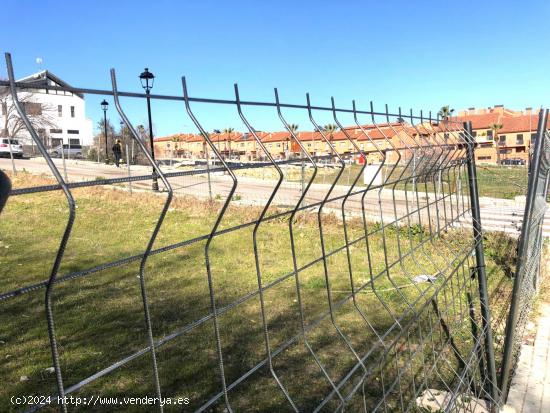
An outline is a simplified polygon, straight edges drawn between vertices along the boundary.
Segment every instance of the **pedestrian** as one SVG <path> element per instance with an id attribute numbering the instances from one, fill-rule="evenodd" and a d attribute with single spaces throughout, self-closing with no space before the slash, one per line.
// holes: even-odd
<path id="1" fill-rule="evenodd" d="M 115 144 L 113 145 L 112 150 L 114 155 L 116 167 L 118 168 L 122 154 L 122 148 L 120 139 L 117 139 Z"/>

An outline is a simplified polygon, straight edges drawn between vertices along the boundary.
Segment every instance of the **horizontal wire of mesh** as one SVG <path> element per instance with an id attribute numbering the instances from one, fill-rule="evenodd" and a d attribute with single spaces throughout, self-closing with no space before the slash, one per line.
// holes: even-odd
<path id="1" fill-rule="evenodd" d="M 207 171 L 164 172 L 158 167 L 162 196 L 136 192 L 131 195 L 110 188 L 114 184 L 152 180 L 150 173 L 126 178 L 67 183 L 42 180 L 35 186 L 14 187 L 3 217 L 9 217 L 10 202 L 23 202 L 26 198 L 62 216 L 63 194 L 76 211 L 65 232 L 51 233 L 47 240 L 25 240 L 48 243 L 49 254 L 36 254 L 16 277 L 10 276 L 0 292 L 0 306 L 9 319 L 1 334 L 20 335 L 19 346 L 33 340 L 38 359 L 50 352 L 54 374 L 9 390 L 55 395 L 124 394 L 189 397 L 189 411 L 416 411 L 431 403 L 448 412 L 477 404 L 491 405 L 489 362 L 485 345 L 488 326 L 483 322 L 474 251 L 480 239 L 473 231 L 467 165 L 472 161 L 464 128 L 452 121 L 424 122 L 399 114 L 387 114 L 389 129 L 381 128 L 373 118 L 373 124 L 383 135 L 367 152 L 354 145 L 353 153 L 367 158 L 369 152 L 380 156 L 370 180 L 362 183 L 366 162 L 357 167 L 344 161 L 320 127 L 320 139 L 326 139 L 328 155 L 311 154 L 290 127 L 277 104 L 278 118 L 302 153 L 295 159 L 276 163 L 272 158 L 252 168 L 275 177 L 251 189 L 257 192 L 256 204 L 244 203 L 239 191 L 247 185 L 246 166 L 232 166 L 217 152 L 185 92 L 184 99 L 190 119 L 203 134 L 220 164 Z M 148 223 L 128 213 L 125 235 L 113 229 L 112 238 L 126 242 L 114 244 L 106 254 L 94 248 L 94 228 L 79 229 L 93 214 L 105 216 L 102 205 L 113 195 L 123 203 L 127 196 Z M 321 159 L 329 159 L 334 171 L 319 179 Z M 87 244 L 91 253 L 85 256 L 71 252 L 75 242 Z M 132 130 L 117 97 L 116 80 L 113 73 L 113 91 L 119 113 Z M 256 131 L 237 107 L 248 132 L 256 139 Z M 210 199 L 204 199 L 209 188 L 225 187 Z M 6 371 L 18 371 L 15 353 Z M 51 407 L 40 402 L 28 408 L 32 411 Z M 200 186 L 197 196 L 181 189 Z M 32 314 L 19 321 L 13 314 Z M 4 352 L 16 352 L 10 341 Z M 49 276 L 45 275 L 55 259 L 56 265 Z M 317 126 L 310 112 L 312 131 Z M 162 411 L 173 407 L 156 405 Z M 65 214 L 58 223 L 68 222 Z"/>

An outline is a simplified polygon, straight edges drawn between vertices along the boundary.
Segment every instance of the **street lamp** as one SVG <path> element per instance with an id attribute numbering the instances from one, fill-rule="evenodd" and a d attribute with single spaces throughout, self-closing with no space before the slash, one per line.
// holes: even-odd
<path id="1" fill-rule="evenodd" d="M 153 134 L 151 113 L 150 96 L 150 91 L 153 87 L 155 76 L 146 67 L 143 72 L 139 76 L 142 86 L 145 91 L 146 95 L 148 115 L 149 133 L 150 142 L 152 159 L 155 161 L 154 147 Z M 155 168 L 153 166 L 152 179 L 152 190 L 155 191 L 159 190 L 158 182 Z"/>
<path id="2" fill-rule="evenodd" d="M 105 149 L 105 163 L 108 164 L 108 151 L 107 146 L 108 148 L 107 139 L 107 123 L 106 112 L 108 108 L 108 102 L 104 99 L 101 103 L 101 107 L 104 112 L 104 129 Z"/>

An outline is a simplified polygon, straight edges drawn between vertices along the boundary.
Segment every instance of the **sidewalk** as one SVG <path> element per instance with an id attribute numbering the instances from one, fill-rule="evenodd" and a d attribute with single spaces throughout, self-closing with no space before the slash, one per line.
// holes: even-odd
<path id="1" fill-rule="evenodd" d="M 534 325 L 528 326 L 528 330 L 532 331 L 536 331 L 536 336 L 528 334 L 524 337 L 517 369 L 513 379 L 507 402 L 507 404 L 515 409 L 517 413 L 546 413 L 550 412 L 550 304 L 543 302 L 540 306 L 540 315 Z"/>

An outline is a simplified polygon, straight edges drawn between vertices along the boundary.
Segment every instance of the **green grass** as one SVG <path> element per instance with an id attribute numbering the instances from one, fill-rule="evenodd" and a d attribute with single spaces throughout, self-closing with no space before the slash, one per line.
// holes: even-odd
<path id="1" fill-rule="evenodd" d="M 512 199 L 517 196 L 525 196 L 527 185 L 527 166 L 495 166 L 477 165 L 478 188 L 480 196 L 507 199 Z M 338 176 L 340 168 L 326 167 L 320 167 L 313 182 L 319 184 L 332 184 Z M 381 171 L 383 179 L 389 177 L 389 182 L 393 182 L 412 176 L 412 166 L 401 176 L 404 168 L 400 166 L 396 167 L 390 176 L 393 165 L 384 165 Z M 340 185 L 351 185 L 363 167 L 359 165 L 347 165 L 336 183 Z M 274 171 L 270 173 L 262 170 L 244 170 L 239 172 L 244 175 L 255 176 L 264 179 L 276 179 Z M 298 165 L 288 169 L 285 173 L 289 182 L 301 182 L 301 171 Z M 460 173 L 453 168 L 449 170 L 450 177 L 445 172 L 441 178 L 447 191 L 448 181 L 454 182 L 454 174 Z M 396 182 L 395 189 L 402 190 L 406 189 L 412 191 L 413 185 L 412 180 Z M 305 173 L 306 182 L 312 177 L 313 168 L 306 168 Z M 434 192 L 434 184 L 433 180 L 427 183 L 428 192 Z M 426 191 L 424 183 L 419 180 L 417 184 L 419 191 Z M 362 175 L 357 182 L 357 187 L 365 187 Z M 466 174 L 465 165 L 462 169 L 462 173 Z M 387 187 L 392 188 L 393 184 Z"/>
<path id="2" fill-rule="evenodd" d="M 412 397 L 414 383 L 426 379 L 431 386 L 443 388 L 442 380 L 453 380 L 450 367 L 458 362 L 442 332 L 439 319 L 431 301 L 421 297 L 422 292 L 430 295 L 443 281 L 443 276 L 434 284 L 409 285 L 412 276 L 435 273 L 442 268 L 458 266 L 459 270 L 443 288 L 435 301 L 463 355 L 468 354 L 473 343 L 466 298 L 477 291 L 477 282 L 469 277 L 470 259 L 461 265 L 452 259 L 471 243 L 470 231 L 453 230 L 425 245 L 393 267 L 389 277 L 382 276 L 373 283 L 377 294 L 369 287 L 356 297 L 372 328 L 368 326 L 350 300 L 335 312 L 337 323 L 359 355 L 376 348 L 366 363 L 378 363 L 381 351 L 376 334 L 383 335 L 408 308 L 414 309 L 400 322 L 406 326 L 419 311 L 419 319 L 404 337 L 394 328 L 384 342 L 393 342 L 387 360 L 374 369 L 367 389 L 367 403 L 376 404 L 385 385 L 395 379 L 398 370 L 402 372 L 401 392 Z M 139 260 L 55 285 L 53 294 L 54 312 L 61 364 L 66 388 L 148 345 L 138 278 Z M 163 203 L 163 197 L 103 188 L 87 188 L 73 191 L 78 205 L 74 227 L 58 276 L 143 252 Z M 0 218 L 0 291 L 5 292 L 47 279 L 67 220 L 67 204 L 60 191 L 11 197 Z M 0 302 L 0 384 L 0 411 L 19 411 L 8 402 L 11 395 L 56 394 L 55 378 L 47 369 L 52 366 L 44 307 L 44 288 Z M 203 240 L 149 257 L 145 274 L 155 341 L 210 314 Z M 191 402 L 186 411 L 194 410 L 221 390 L 212 321 L 208 321 L 158 348 L 158 366 L 164 397 L 189 397 Z M 209 250 L 218 309 L 258 288 L 252 240 L 252 225 L 214 238 Z M 227 382 L 232 383 L 266 356 L 258 295 L 219 316 L 221 341 Z M 274 368 L 296 403 L 309 412 L 331 389 L 301 339 L 274 358 Z M 411 230 L 386 227 L 384 240 L 380 230 L 369 236 L 369 253 L 363 240 L 351 246 L 351 261 L 356 289 L 369 280 L 369 264 L 375 274 L 383 271 L 387 263 L 398 263 L 398 241 L 405 252 L 412 246 L 418 246 L 427 235 L 425 230 L 416 227 Z M 154 248 L 158 248 L 209 233 L 222 202 L 208 203 L 186 198 L 173 201 Z M 272 350 L 301 330 L 294 276 L 290 276 L 265 292 L 266 313 Z M 79 396 L 154 396 L 149 355 L 145 355 L 74 393 Z M 287 216 L 263 223 L 258 230 L 258 252 L 264 285 L 293 271 Z M 229 394 L 235 411 L 289 412 L 286 402 L 267 368 L 261 368 Z M 327 317 L 307 337 L 332 379 L 338 382 L 357 362 Z M 322 260 L 298 272 L 306 325 L 328 309 Z M 316 215 L 302 213 L 294 224 L 299 269 L 321 256 Z M 334 302 L 346 297 L 351 289 L 345 248 L 326 259 Z M 496 247 L 494 254 L 488 254 L 489 283 L 494 297 L 509 291 L 510 281 L 506 274 L 507 260 L 500 260 Z M 323 219 L 326 251 L 334 251 L 345 244 L 341 222 L 327 214 Z M 259 215 L 258 207 L 231 207 L 222 222 L 221 229 L 251 221 Z M 14 187 L 32 186 L 48 182 L 43 178 L 21 173 L 14 181 Z M 361 221 L 351 220 L 348 224 L 350 240 L 364 235 Z M 434 348 L 447 360 L 428 372 Z M 387 396 L 390 408 L 400 405 L 397 392 Z M 362 406 L 362 399 L 359 392 L 350 406 Z M 361 378 L 358 371 L 349 381 L 354 384 Z M 150 407 L 134 407 L 131 411 L 151 411 Z M 224 411 L 220 400 L 211 411 Z M 336 408 L 336 400 L 327 404 L 327 411 Z M 495 298 L 492 303 L 498 307 L 507 305 Z M 344 395 L 351 390 L 351 384 L 342 388 Z M 404 287 L 396 290 L 391 282 Z"/>
<path id="3" fill-rule="evenodd" d="M 517 196 L 525 196 L 527 191 L 527 186 L 528 172 L 526 166 L 491 166 L 477 165 L 477 172 L 478 184 L 480 196 L 497 198 L 512 199 Z"/>

